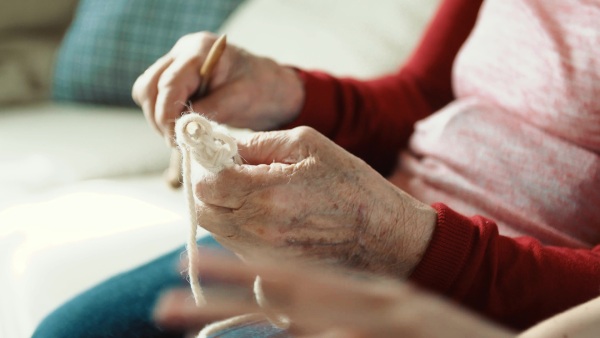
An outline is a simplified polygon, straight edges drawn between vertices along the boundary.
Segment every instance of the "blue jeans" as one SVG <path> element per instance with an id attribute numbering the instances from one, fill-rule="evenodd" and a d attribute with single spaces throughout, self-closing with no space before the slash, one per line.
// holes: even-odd
<path id="1" fill-rule="evenodd" d="M 178 271 L 181 253 L 185 251 L 183 247 L 133 270 L 117 275 L 75 297 L 57 309 L 42 321 L 33 334 L 33 338 L 62 338 L 83 337 L 90 338 L 123 337 L 134 338 L 138 337 L 151 338 L 158 337 L 163 338 L 184 337 L 185 332 L 169 331 L 157 326 L 152 320 L 152 311 L 155 303 L 162 292 L 172 288 L 190 286 Z M 235 328 L 226 329 L 210 336 L 212 338 L 268 337 L 275 338 L 286 338 L 291 337 L 287 332 L 264 323 L 242 325 Z M 198 245 L 224 250 L 212 237 L 204 237 L 198 241 Z"/>
<path id="2" fill-rule="evenodd" d="M 185 337 L 183 332 L 168 331 L 155 325 L 152 320 L 153 307 L 159 295 L 167 289 L 178 287 L 188 287 L 188 283 L 178 272 L 178 265 L 184 248 L 180 248 L 133 270 L 115 276 L 75 297 L 57 309 L 45 318 L 36 329 L 33 338 L 104 338 L 108 337 L 147 338 L 158 337 L 162 338 Z M 234 328 L 227 329 L 210 336 L 213 338 L 268 337 L 286 338 L 291 336 L 283 330 L 264 324 L 247 324 Z M 225 250 L 211 237 L 204 237 L 197 242 L 201 246 Z"/>
<path id="3" fill-rule="evenodd" d="M 54 311 L 41 322 L 33 335 L 34 338 L 99 337 L 159 337 L 164 338 L 183 337 L 183 332 L 170 332 L 157 327 L 151 320 L 153 306 L 161 292 L 167 289 L 177 287 L 185 287 L 187 284 L 184 278 L 179 274 L 177 269 L 181 253 L 184 249 L 180 248 L 133 270 L 115 276 L 70 300 Z M 215 247 L 220 247 L 211 237 L 205 237 L 199 241 L 199 245 Z"/>

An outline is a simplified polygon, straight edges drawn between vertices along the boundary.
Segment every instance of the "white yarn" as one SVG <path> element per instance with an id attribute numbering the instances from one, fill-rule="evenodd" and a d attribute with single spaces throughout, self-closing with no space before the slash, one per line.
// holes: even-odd
<path id="1" fill-rule="evenodd" d="M 200 306 L 206 303 L 199 279 L 198 272 L 193 263 L 200 257 L 196 241 L 198 223 L 191 177 L 192 159 L 210 172 L 217 173 L 221 170 L 241 163 L 238 153 L 237 143 L 235 139 L 229 135 L 224 127 L 196 113 L 189 113 L 180 118 L 177 122 L 175 127 L 176 139 L 182 155 L 183 184 L 188 204 L 191 224 L 190 233 L 187 243 L 188 260 L 188 273 L 190 284 L 196 305 Z M 249 314 L 235 317 L 206 326 L 199 334 L 198 338 L 207 337 L 213 333 L 231 326 L 252 322 L 265 317 L 274 325 L 283 329 L 289 327 L 290 322 L 288 318 L 282 315 L 274 315 L 270 314 Z M 254 285 L 254 293 L 257 304 L 267 310 L 268 305 L 261 286 L 261 278 L 257 276 Z"/>
<path id="2" fill-rule="evenodd" d="M 291 325 L 290 319 L 286 316 L 281 314 L 277 314 L 269 311 L 270 306 L 269 306 L 267 297 L 264 294 L 262 286 L 262 280 L 260 276 L 256 276 L 253 287 L 253 290 L 257 304 L 265 311 L 265 315 L 268 320 L 275 326 L 281 329 L 286 329 Z"/>
<path id="3" fill-rule="evenodd" d="M 253 285 L 253 290 L 256 302 L 267 313 L 254 313 L 237 316 L 213 323 L 206 326 L 200 331 L 196 338 L 207 338 L 215 333 L 234 326 L 239 326 L 243 324 L 258 323 L 266 319 L 275 326 L 281 329 L 287 329 L 291 323 L 288 317 L 284 315 L 272 313 L 268 311 L 268 303 L 262 288 L 262 279 L 257 275 Z"/>
<path id="4" fill-rule="evenodd" d="M 196 338 L 207 338 L 218 332 L 231 327 L 236 326 L 243 324 L 257 323 L 264 320 L 265 316 L 260 313 L 252 313 L 250 314 L 240 315 L 220 321 L 209 324 L 204 327 L 198 334 Z"/>
<path id="5" fill-rule="evenodd" d="M 262 313 L 254 313 L 237 316 L 220 321 L 212 323 L 204 327 L 199 333 L 196 338 L 207 338 L 225 329 L 245 324 L 258 323 L 266 319 L 273 325 L 281 329 L 287 329 L 291 324 L 290 320 L 287 316 L 279 314 L 275 314 L 269 311 L 268 303 L 262 288 L 262 281 L 259 275 L 254 280 L 253 290 L 257 304 L 266 312 Z"/>
<path id="6" fill-rule="evenodd" d="M 199 281 L 198 273 L 193 263 L 199 256 L 198 248 L 196 243 L 197 229 L 199 225 L 196 212 L 191 176 L 191 163 L 192 159 L 209 171 L 215 173 L 227 167 L 234 165 L 234 161 L 238 158 L 236 141 L 230 136 L 223 132 L 224 128 L 198 114 L 190 113 L 179 119 L 175 127 L 176 138 L 182 155 L 183 184 L 189 209 L 191 227 L 190 235 L 187 242 L 187 250 L 189 259 L 188 268 L 188 274 L 194 299 L 198 306 L 206 303 Z"/>
<path id="7" fill-rule="evenodd" d="M 178 144 L 181 150 L 190 153 L 195 161 L 210 172 L 217 173 L 225 168 L 230 167 L 239 162 L 237 143 L 235 139 L 227 134 L 227 130 L 222 126 L 195 113 L 189 113 L 180 118 L 176 124 L 175 130 Z"/>

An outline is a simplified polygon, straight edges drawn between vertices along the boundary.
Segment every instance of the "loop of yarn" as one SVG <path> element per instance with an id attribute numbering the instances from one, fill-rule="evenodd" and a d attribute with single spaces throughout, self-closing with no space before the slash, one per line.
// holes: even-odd
<path id="1" fill-rule="evenodd" d="M 194 263 L 199 258 L 199 252 L 196 241 L 198 223 L 191 177 L 191 164 L 193 160 L 210 172 L 215 173 L 232 166 L 241 163 L 238 153 L 236 140 L 228 134 L 226 128 L 196 113 L 190 113 L 181 117 L 177 122 L 175 127 L 176 139 L 182 156 L 183 184 L 189 209 L 191 226 L 190 233 L 187 243 L 188 260 L 188 277 L 196 305 L 200 306 L 206 303 L 200 283 L 198 273 Z M 239 324 L 253 322 L 265 317 L 274 325 L 285 330 L 290 324 L 289 319 L 282 315 L 273 315 L 270 311 L 268 315 L 258 314 L 251 314 L 235 317 L 206 326 L 197 337 L 207 337 L 219 330 Z M 257 304 L 266 309 L 268 305 L 261 286 L 261 278 L 257 276 L 254 285 L 254 293 Z"/>
<path id="2" fill-rule="evenodd" d="M 183 153 L 184 150 L 189 151 L 195 161 L 211 172 L 216 173 L 225 168 L 234 165 L 238 156 L 238 151 L 237 144 L 234 138 L 228 135 L 224 127 L 197 114 L 187 114 L 178 120 L 175 131 L 178 144 Z"/>
<path id="3" fill-rule="evenodd" d="M 253 286 L 253 291 L 255 296 L 255 300 L 260 307 L 265 311 L 265 315 L 268 320 L 275 326 L 281 329 L 285 329 L 289 327 L 291 323 L 290 318 L 282 314 L 275 313 L 269 310 L 270 308 L 267 297 L 265 295 L 262 286 L 262 280 L 260 276 L 256 276 Z"/>

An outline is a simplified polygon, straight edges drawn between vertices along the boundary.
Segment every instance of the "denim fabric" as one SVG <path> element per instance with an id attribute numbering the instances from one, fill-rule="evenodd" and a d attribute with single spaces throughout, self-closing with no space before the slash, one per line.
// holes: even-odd
<path id="1" fill-rule="evenodd" d="M 175 287 L 184 287 L 188 284 L 179 273 L 177 267 L 184 248 L 180 248 L 133 270 L 120 274 L 77 296 L 56 310 L 43 320 L 32 337 L 39 338 L 55 338 L 78 337 L 94 338 L 107 337 L 143 337 L 147 338 L 158 337 L 183 337 L 182 333 L 165 331 L 155 325 L 151 320 L 153 306 L 161 292 L 167 289 Z M 219 245 L 210 237 L 200 239 L 199 244 L 214 247 Z"/>
<path id="2" fill-rule="evenodd" d="M 288 334 L 285 330 L 279 329 L 273 326 L 270 323 L 266 322 L 254 322 L 224 329 L 216 333 L 209 336 L 209 338 L 246 338 L 250 337 L 267 338 L 291 338 L 292 336 Z"/>
<path id="3" fill-rule="evenodd" d="M 170 332 L 157 327 L 151 320 L 153 307 L 161 292 L 174 287 L 188 287 L 186 280 L 178 271 L 178 265 L 184 248 L 182 247 L 131 271 L 120 274 L 77 296 L 60 307 L 43 320 L 34 333 L 32 338 L 105 338 L 109 337 L 146 338 L 172 338 L 185 336 L 180 332 Z M 211 336 L 213 338 L 267 337 L 276 338 L 289 337 L 285 332 L 272 326 L 267 322 L 258 322 L 224 330 Z M 223 249 L 212 237 L 204 237 L 197 242 L 200 246 Z"/>

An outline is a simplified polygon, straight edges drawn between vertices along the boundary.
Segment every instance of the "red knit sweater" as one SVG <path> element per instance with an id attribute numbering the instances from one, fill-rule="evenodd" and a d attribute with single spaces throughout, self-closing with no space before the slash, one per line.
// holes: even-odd
<path id="1" fill-rule="evenodd" d="M 600 247 L 597 235 L 600 228 L 599 220 L 592 218 L 591 224 L 571 220 L 568 228 L 580 235 L 578 249 L 571 245 L 557 245 L 538 236 L 536 230 L 526 231 L 531 221 L 516 225 L 523 227 L 522 232 L 531 236 L 511 237 L 500 235 L 495 221 L 481 216 L 465 217 L 443 204 L 435 203 L 438 214 L 437 227 L 425 256 L 410 278 L 415 283 L 445 295 L 501 323 L 516 328 L 523 328 L 584 301 L 600 295 Z M 299 71 L 306 85 L 305 107 L 293 125 L 310 125 L 329 137 L 349 151 L 362 158 L 384 175 L 391 174 L 399 153 L 406 148 L 416 122 L 435 113 L 456 99 L 452 83 L 453 65 L 457 55 L 470 35 L 477 20 L 483 0 L 444 0 L 427 30 L 421 42 L 413 54 L 397 73 L 368 81 L 336 78 L 320 72 Z M 598 153 L 592 150 L 592 160 L 598 161 Z M 594 183 L 598 181 L 598 172 L 592 172 Z M 437 202 L 448 203 L 445 199 Z"/>

